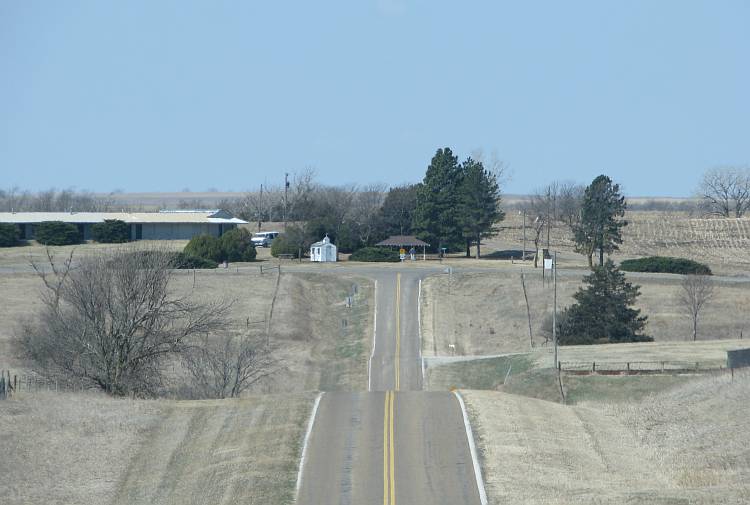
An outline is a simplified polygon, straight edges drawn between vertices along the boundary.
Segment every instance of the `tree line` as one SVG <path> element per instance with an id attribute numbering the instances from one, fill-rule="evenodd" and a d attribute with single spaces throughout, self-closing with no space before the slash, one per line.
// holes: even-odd
<path id="1" fill-rule="evenodd" d="M 293 182 L 287 204 L 291 224 L 281 238 L 275 241 L 277 254 L 296 254 L 327 234 L 337 246 L 340 252 L 349 253 L 375 244 L 392 235 L 414 235 L 430 244 L 431 251 L 465 251 L 468 257 L 471 246 L 476 246 L 476 257 L 481 255 L 480 240 L 494 234 L 494 225 L 502 219 L 500 180 L 503 174 L 503 165 L 492 159 L 488 168 L 481 159 L 468 158 L 460 163 L 449 147 L 436 150 L 421 182 L 392 187 L 386 190 L 384 185 L 330 187 L 316 184 L 311 172 Z"/>

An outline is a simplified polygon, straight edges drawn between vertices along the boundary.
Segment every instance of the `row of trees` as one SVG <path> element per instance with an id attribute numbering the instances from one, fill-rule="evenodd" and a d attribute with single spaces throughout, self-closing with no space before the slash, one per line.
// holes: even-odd
<path id="1" fill-rule="evenodd" d="M 616 251 L 622 242 L 622 228 L 628 224 L 624 217 L 627 206 L 625 198 L 620 192 L 620 187 L 605 175 L 599 175 L 587 187 L 568 182 L 554 182 L 537 191 L 521 206 L 528 219 L 535 249 L 539 250 L 546 230 L 548 248 L 550 239 L 550 228 L 555 225 L 562 225 L 570 228 L 576 245 L 576 251 L 586 256 L 590 268 L 594 269 L 594 256 L 597 255 L 599 267 L 604 265 L 604 255 Z M 537 262 L 535 254 L 535 267 Z"/>
<path id="2" fill-rule="evenodd" d="M 476 244 L 476 258 L 481 256 L 480 240 L 494 234 L 494 225 L 505 217 L 500 207 L 501 197 L 498 178 L 502 175 L 502 165 L 497 165 L 494 170 L 486 169 L 482 161 L 468 158 L 461 164 L 448 147 L 436 151 L 427 170 L 423 182 L 416 187 L 416 203 L 412 217 L 411 228 L 421 238 L 425 240 L 440 251 L 444 248 L 451 250 L 465 248 L 468 258 L 472 244 Z"/>
<path id="3" fill-rule="evenodd" d="M 275 241 L 275 252 L 279 254 L 296 254 L 326 234 L 335 242 L 341 252 L 348 253 L 374 244 L 391 235 L 415 235 L 429 243 L 435 252 L 445 248 L 452 251 L 465 250 L 469 256 L 471 246 L 476 245 L 477 258 L 481 254 L 480 241 L 493 234 L 493 226 L 505 216 L 501 208 L 500 180 L 503 173 L 503 165 L 493 159 L 488 169 L 480 159 L 467 158 L 462 164 L 448 147 L 436 152 L 421 183 L 393 187 L 387 190 L 383 185 L 327 187 L 315 184 L 309 172 L 301 184 L 297 178 L 293 186 L 294 201 L 290 204 L 290 215 L 302 221 L 287 227 L 285 235 Z"/>
<path id="4" fill-rule="evenodd" d="M 21 189 L 17 187 L 4 190 L 0 188 L 0 211 L 7 212 L 37 211 L 42 212 L 68 212 L 72 210 L 79 212 L 102 212 L 118 210 L 113 199 L 86 191 L 78 191 L 71 189 L 58 190 L 52 189 L 36 192 Z"/>

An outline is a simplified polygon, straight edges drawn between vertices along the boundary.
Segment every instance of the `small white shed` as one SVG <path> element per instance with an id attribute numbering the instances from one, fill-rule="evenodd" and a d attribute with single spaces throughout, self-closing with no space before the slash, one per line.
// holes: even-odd
<path id="1" fill-rule="evenodd" d="M 323 240 L 312 244 L 310 250 L 310 257 L 312 262 L 337 262 L 337 249 L 336 245 L 332 244 L 327 234 L 323 239 Z"/>

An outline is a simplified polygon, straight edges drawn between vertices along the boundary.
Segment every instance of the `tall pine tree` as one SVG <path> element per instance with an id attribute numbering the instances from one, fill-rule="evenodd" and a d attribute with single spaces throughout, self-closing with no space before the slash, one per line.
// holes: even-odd
<path id="1" fill-rule="evenodd" d="M 493 225 L 504 218 L 504 214 L 500 208 L 500 189 L 495 175 L 484 168 L 482 163 L 469 158 L 462 164 L 462 180 L 459 189 L 459 222 L 461 227 L 462 235 L 466 241 L 466 256 L 470 258 L 470 247 L 472 243 L 476 243 L 476 258 L 481 258 L 481 239 L 493 235 Z"/>
<path id="2" fill-rule="evenodd" d="M 461 230 L 459 220 L 459 189 L 462 177 L 462 171 L 457 158 L 448 147 L 438 150 L 432 159 L 423 181 L 418 191 L 417 206 L 414 216 L 414 229 L 420 238 L 430 243 L 433 247 L 437 246 L 438 252 L 444 247 L 454 249 L 461 246 L 462 240 Z"/>
<path id="3" fill-rule="evenodd" d="M 621 228 L 628 224 L 623 218 L 626 208 L 625 198 L 619 193 L 619 184 L 613 184 L 611 179 L 604 175 L 600 175 L 585 189 L 579 222 L 573 226 L 574 238 L 576 245 L 576 251 L 587 256 L 589 267 L 593 269 L 593 256 L 598 250 L 600 267 L 604 265 L 604 253 L 609 253 L 618 250 L 618 245 L 622 243 Z"/>
<path id="4" fill-rule="evenodd" d="M 583 279 L 585 286 L 573 295 L 576 303 L 564 311 L 558 321 L 560 344 L 564 345 L 650 341 L 654 339 L 640 333 L 645 326 L 648 317 L 640 315 L 640 310 L 632 307 L 639 295 L 639 286 L 627 282 L 624 273 L 619 270 L 610 259 L 602 266 L 595 267 L 593 272 Z"/>

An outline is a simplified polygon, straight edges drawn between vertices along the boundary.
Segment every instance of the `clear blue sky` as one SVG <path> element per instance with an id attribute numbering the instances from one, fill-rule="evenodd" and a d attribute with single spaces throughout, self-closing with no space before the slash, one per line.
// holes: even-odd
<path id="1" fill-rule="evenodd" d="M 556 178 L 588 182 L 601 172 L 612 176 L 631 195 L 689 196 L 706 167 L 750 164 L 750 1 L 722 1 L 457 2 L 392 0 L 324 2 L 51 1 L 0 1 L 0 187 L 19 186 L 31 189 L 74 187 L 93 190 L 160 191 L 255 188 L 260 182 L 280 183 L 284 172 L 314 166 L 322 183 L 400 183 L 420 180 L 436 147 L 449 146 L 463 158 L 477 148 L 496 153 L 513 169 L 506 193 L 525 193 Z"/>

